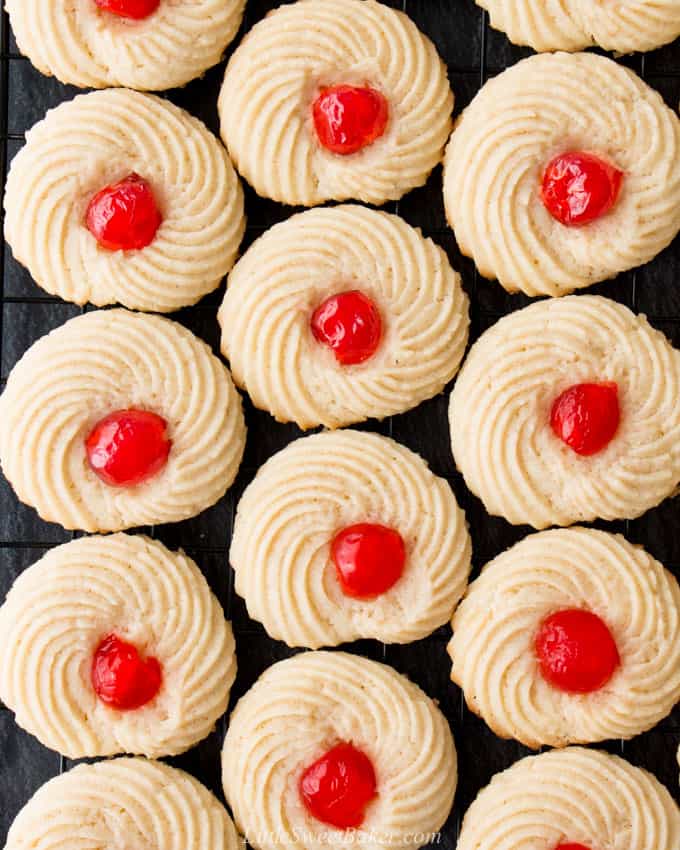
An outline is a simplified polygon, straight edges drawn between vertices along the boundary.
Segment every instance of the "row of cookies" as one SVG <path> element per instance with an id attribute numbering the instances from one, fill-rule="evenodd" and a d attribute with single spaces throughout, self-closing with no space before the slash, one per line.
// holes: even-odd
<path id="1" fill-rule="evenodd" d="M 457 756 L 448 724 L 436 705 L 417 687 L 387 666 L 351 655 L 316 652 L 299 655 L 272 666 L 235 707 L 222 755 L 222 785 L 239 831 L 255 850 L 311 849 L 329 845 L 365 848 L 417 848 L 435 839 L 451 808 L 457 784 Z M 676 850 L 680 837 L 680 809 L 664 786 L 647 772 L 604 752 L 573 747 L 526 758 L 494 777 L 469 808 L 463 820 L 457 847 L 461 850 L 515 846 L 524 834 L 534 845 L 559 850 L 589 850 L 620 846 L 644 850 Z M 217 799 L 190 775 L 158 762 L 135 757 L 79 766 L 42 786 L 19 814 L 9 831 L 6 850 L 45 846 L 64 848 L 72 846 L 107 847 L 132 840 L 149 847 L 235 849 L 241 844 L 232 820 Z"/>
<path id="2" fill-rule="evenodd" d="M 239 28 L 247 0 L 95 0 L 57 7 L 49 0 L 8 0 L 7 8 L 19 48 L 39 70 L 66 83 L 84 87 L 128 86 L 139 90 L 161 90 L 185 84 L 219 62 Z M 677 0 L 641 0 L 607 9 L 579 0 L 476 0 L 489 14 L 492 27 L 505 31 L 514 43 L 531 46 L 538 51 L 579 50 L 594 45 L 619 53 L 653 50 L 680 37 L 680 6 Z M 319 0 L 300 0 L 307 5 L 302 16 L 315 14 L 308 5 L 314 1 L 341 42 L 347 39 L 358 16 L 372 12 L 358 9 L 359 0 L 326 0 L 324 9 Z M 306 41 L 313 42 L 318 38 L 316 27 L 301 31 Z M 274 27 L 282 27 L 280 17 Z"/>
<path id="3" fill-rule="evenodd" d="M 537 529 L 593 520 L 634 519 L 673 494 L 680 480 L 680 354 L 660 331 L 622 305 L 595 295 L 540 301 L 499 320 L 474 343 L 457 379 L 449 402 L 452 455 L 470 490 L 481 498 L 488 512 Z M 73 530 L 108 531 L 183 520 L 218 502 L 234 480 L 244 452 L 246 432 L 240 397 L 225 365 L 190 331 L 169 319 L 117 309 L 88 313 L 72 319 L 35 343 L 12 369 L 0 401 L 0 465 L 19 497 L 46 519 Z M 440 392 L 457 371 L 467 342 L 467 299 L 443 251 L 395 217 L 355 206 L 308 212 L 270 231 L 244 260 L 220 310 L 224 352 L 230 359 L 236 380 L 260 408 L 303 427 L 337 427 L 402 412 Z M 310 236 L 323 234 L 334 250 L 277 263 L 287 233 L 297 228 Z M 330 294 L 342 268 L 362 287 Z M 353 253 L 341 251 L 347 235 L 360 226 Z"/>
<path id="4" fill-rule="evenodd" d="M 610 59 L 587 53 L 538 55 L 523 61 L 486 83 L 458 121 L 450 138 L 453 98 L 445 68 L 433 45 L 404 14 L 369 0 L 342 0 L 351 8 L 352 18 L 333 0 L 303 0 L 279 9 L 250 30 L 228 64 L 218 104 L 223 141 L 239 173 L 263 196 L 289 204 L 314 205 L 327 201 L 356 199 L 379 205 L 423 184 L 434 167 L 444 159 L 444 196 L 447 215 L 463 253 L 473 257 L 481 275 L 496 279 L 509 291 L 560 296 L 649 261 L 680 231 L 680 120 L 659 95 L 628 69 Z M 122 89 L 85 94 L 54 109 L 27 134 L 27 144 L 14 159 L 7 182 L 5 235 L 17 258 L 45 290 L 77 303 L 120 303 L 133 309 L 168 312 L 193 303 L 218 286 L 235 262 L 245 226 L 241 186 L 225 150 L 200 122 L 163 99 Z M 286 250 L 309 251 L 304 222 L 282 231 Z M 257 244 L 250 264 L 266 249 Z M 233 276 L 236 281 L 246 273 L 237 266 Z M 313 243 L 320 254 L 329 246 Z"/>
<path id="5" fill-rule="evenodd" d="M 302 439 L 268 463 L 239 505 L 230 558 L 236 573 L 235 590 L 244 598 L 251 618 L 262 623 L 270 636 L 294 647 L 318 648 L 366 638 L 401 644 L 422 638 L 451 621 L 452 679 L 461 687 L 469 705 L 499 735 L 536 747 L 632 738 L 660 723 L 680 700 L 680 589 L 674 576 L 644 550 L 611 533 L 579 527 L 532 534 L 489 563 L 466 590 L 472 552 L 464 519 L 446 482 L 431 475 L 421 460 L 387 439 L 356 431 Z M 235 674 L 234 639 L 223 612 L 193 560 L 147 537 L 120 535 L 81 538 L 53 549 L 18 578 L 0 609 L 0 700 L 16 713 L 17 722 L 51 748 L 71 758 L 127 752 L 155 757 L 183 752 L 207 736 L 224 713 Z M 340 460 L 340 469 L 328 474 L 330 456 Z M 350 501 L 345 486 L 358 488 Z"/>
<path id="6" fill-rule="evenodd" d="M 126 749 L 156 755 L 183 751 L 206 734 L 224 710 L 236 669 L 232 633 L 198 569 L 184 554 L 172 555 L 159 543 L 140 536 L 115 535 L 107 538 L 83 538 L 55 549 L 20 577 L 0 612 L 2 697 L 17 709 L 17 718 L 49 745 L 74 756 L 114 754 Z M 420 846 L 441 827 L 451 808 L 456 786 L 456 751 L 447 720 L 422 690 L 387 666 L 346 653 L 307 652 L 278 663 L 266 671 L 233 710 L 223 748 L 223 785 L 239 829 L 258 850 L 319 846 L 330 825 L 339 843 L 350 840 L 363 846 Z M 485 569 L 455 617 L 454 668 L 477 677 L 467 693 L 479 698 L 502 681 L 500 723 L 518 723 L 508 705 L 539 707 L 528 720 L 529 730 L 557 728 L 559 745 L 580 734 L 630 733 L 634 716 L 648 721 L 677 684 L 663 675 L 671 666 L 677 671 L 679 586 L 661 566 L 619 537 L 595 531 L 567 530 L 538 535 L 511 550 Z M 605 754 L 570 748 L 519 763 L 496 779 L 477 799 L 464 823 L 460 841 L 476 847 L 496 831 L 529 828 L 565 839 L 610 842 L 623 821 L 635 829 L 635 849 L 674 850 L 680 824 L 680 811 L 666 790 L 647 774 Z M 91 829 L 90 807 L 111 808 L 115 816 L 98 820 L 97 840 L 108 842 L 108 829 L 153 831 L 153 823 L 173 823 L 181 836 L 188 811 L 197 822 L 185 825 L 196 842 L 196 824 L 212 823 L 216 840 L 234 831 L 222 810 L 196 781 L 152 762 L 125 759 L 77 770 L 47 784 L 23 810 L 9 834 L 8 848 L 21 847 Z M 527 637 L 545 611 L 588 597 L 596 610 L 612 610 L 616 661 L 610 687 L 589 703 L 582 685 L 609 682 L 587 656 L 566 658 L 555 645 L 554 614 L 536 632 L 544 684 L 531 675 Z M 469 657 L 458 658 L 461 627 L 474 634 Z M 605 782 L 615 789 L 607 795 L 584 793 L 583 784 Z M 560 778 L 553 802 L 546 806 L 546 784 Z M 503 670 L 503 658 L 510 648 L 517 658 Z M 597 665 L 612 659 L 611 652 L 597 651 Z M 159 805 L 164 817 L 154 817 L 144 807 Z M 577 684 L 580 695 L 556 694 Z M 514 681 L 527 693 L 508 693 Z M 63 813 L 55 822 L 51 806 Z"/>

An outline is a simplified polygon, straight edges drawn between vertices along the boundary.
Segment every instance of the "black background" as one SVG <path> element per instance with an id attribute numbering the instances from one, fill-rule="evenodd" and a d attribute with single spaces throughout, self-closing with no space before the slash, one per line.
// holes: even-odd
<path id="1" fill-rule="evenodd" d="M 232 699 L 241 695 L 268 665 L 292 653 L 285 646 L 268 638 L 261 627 L 248 619 L 243 602 L 233 594 L 227 556 L 235 505 L 241 492 L 265 459 L 300 434 L 296 427 L 280 425 L 245 402 L 249 434 L 245 460 L 235 486 L 220 503 L 197 518 L 171 526 L 145 529 L 171 547 L 183 547 L 199 564 L 233 622 L 237 640 L 239 672 Z M 454 847 L 462 813 L 494 773 L 507 767 L 528 752 L 517 743 L 499 740 L 465 708 L 460 691 L 449 682 L 449 661 L 445 648 L 450 630 L 445 626 L 428 639 L 405 646 L 387 646 L 369 641 L 353 644 L 351 650 L 388 663 L 412 678 L 438 700 L 453 729 L 459 753 L 459 783 L 455 807 L 442 836 L 442 845 Z M 388 4 L 405 10 L 435 42 L 449 69 L 458 114 L 486 79 L 532 51 L 512 46 L 502 34 L 490 30 L 486 16 L 471 0 L 394 0 Z M 435 473 L 447 477 L 466 511 L 471 529 L 476 569 L 529 531 L 487 516 L 480 503 L 467 492 L 455 470 L 449 449 L 446 393 L 410 412 L 367 427 L 395 438 L 426 457 Z M 44 116 L 46 110 L 78 92 L 42 75 L 18 53 L 3 12 L 0 65 L 0 129 L 3 171 L 22 144 L 25 131 Z M 509 296 L 497 284 L 477 278 L 472 262 L 459 255 L 452 232 L 446 227 L 441 198 L 441 169 L 436 170 L 427 186 L 386 207 L 422 229 L 446 249 L 472 300 L 472 339 L 502 315 L 529 302 L 523 296 Z M 2 386 L 18 357 L 38 338 L 82 310 L 45 295 L 5 249 L 0 258 L 3 271 L 0 328 Z M 18 729 L 9 710 L 0 705 L 0 847 L 16 813 L 42 783 L 70 766 L 70 762 L 41 746 L 35 739 Z M 652 323 L 680 347 L 680 237 L 649 265 L 591 289 L 647 314 Z M 6 481 L 0 475 L 0 600 L 18 574 L 41 556 L 47 548 L 73 537 L 58 526 L 42 522 L 33 510 L 18 503 Z M 603 746 L 654 772 L 679 799 L 676 753 L 680 739 L 680 707 L 654 730 L 629 742 L 611 742 Z M 642 544 L 680 577 L 680 505 L 671 499 L 635 522 L 601 524 Z M 680 42 L 657 51 L 622 59 L 660 92 L 675 110 L 680 99 Z M 194 774 L 220 797 L 219 751 L 226 723 L 224 718 L 215 733 L 187 754 L 170 761 Z M 168 96 L 218 130 L 216 106 L 223 66 Z M 216 310 L 222 295 L 220 291 L 174 317 L 218 349 Z M 247 189 L 248 228 L 246 245 L 271 224 L 287 217 L 291 210 L 258 198 Z M 249 0 L 243 30 L 247 29 L 277 3 Z"/>

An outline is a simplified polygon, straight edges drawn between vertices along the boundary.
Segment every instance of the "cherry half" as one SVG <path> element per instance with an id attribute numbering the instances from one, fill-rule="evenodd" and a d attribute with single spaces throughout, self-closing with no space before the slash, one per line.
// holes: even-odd
<path id="1" fill-rule="evenodd" d="M 118 710 L 133 710 L 141 707 L 151 701 L 159 691 L 162 683 L 162 669 L 157 659 L 150 657 L 142 660 L 136 647 L 124 641 L 114 634 L 110 634 L 103 639 L 94 653 L 91 671 L 91 681 L 98 698 L 107 705 Z"/>
<path id="2" fill-rule="evenodd" d="M 334 538 L 331 545 L 331 555 L 342 591 L 348 596 L 360 599 L 374 598 L 388 591 L 401 577 L 405 568 L 406 555 L 404 542 L 400 534 L 393 529 L 379 524 L 361 523 L 344 528 Z"/>
<path id="3" fill-rule="evenodd" d="M 619 427 L 621 418 L 617 384 L 612 382 L 586 383 L 574 385 L 559 395 L 552 405 L 550 422 L 553 432 L 576 453 L 583 456 L 591 456 L 604 449 L 614 437 Z"/>
<path id="4" fill-rule="evenodd" d="M 338 362 L 343 365 L 354 365 L 364 362 L 376 352 L 382 338 L 382 320 L 379 312 L 373 301 L 358 290 L 352 290 L 327 298 L 314 312 L 311 319 L 312 333 L 317 341 L 327 346 L 333 351 Z"/>
<path id="5" fill-rule="evenodd" d="M 160 0 L 94 0 L 96 6 L 101 9 L 117 16 L 130 19 L 139 20 L 146 18 L 155 12 L 160 4 Z"/>
<path id="6" fill-rule="evenodd" d="M 328 751 L 316 761 L 305 769 L 299 781 L 299 792 L 306 809 L 316 819 L 340 829 L 359 828 L 364 820 L 366 807 L 377 795 L 377 781 L 374 769 L 370 760 L 365 754 L 350 743 L 341 742 Z"/>
<path id="7" fill-rule="evenodd" d="M 160 471 L 166 464 L 172 444 L 167 435 L 167 423 L 162 417 L 150 412 L 131 409 L 117 411 L 105 417 L 96 424 L 86 440 L 86 452 L 90 466 L 100 479 L 110 486 L 119 487 L 132 487 L 150 478 Z"/>
<path id="8" fill-rule="evenodd" d="M 594 613 L 579 609 L 567 609 L 554 613 L 542 622 L 535 637 L 535 649 L 542 675 L 546 681 L 560 690 L 571 693 L 590 693 L 598 690 L 607 684 L 620 664 L 620 657 L 616 643 L 606 624 Z"/>
<path id="9" fill-rule="evenodd" d="M 593 849 L 585 846 L 585 845 L 578 843 L 560 843 L 554 850 L 591 850 Z"/>
<path id="10" fill-rule="evenodd" d="M 153 240 L 162 222 L 162 217 L 155 200 L 150 184 L 135 172 L 117 183 L 105 187 L 91 198 L 86 213 L 86 226 L 102 248 L 113 251 L 124 250 L 137 250 L 147 247 Z"/>
<path id="11" fill-rule="evenodd" d="M 314 102 L 312 109 L 314 125 L 320 144 L 333 153 L 343 155 L 353 154 L 370 145 L 384 134 L 389 119 L 389 106 L 385 97 L 374 88 L 346 85 L 335 85 L 322 90 Z"/>
<path id="12" fill-rule="evenodd" d="M 612 208 L 618 198 L 623 178 L 623 172 L 593 154 L 582 152 L 568 152 L 557 156 L 549 162 L 544 172 L 541 192 L 543 202 L 549 213 L 560 223 L 569 226 L 586 224 L 602 216 Z"/>

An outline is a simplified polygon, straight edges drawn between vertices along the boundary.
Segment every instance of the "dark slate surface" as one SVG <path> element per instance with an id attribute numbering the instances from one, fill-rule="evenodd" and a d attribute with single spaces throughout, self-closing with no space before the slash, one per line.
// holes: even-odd
<path id="1" fill-rule="evenodd" d="M 246 404 L 249 437 L 244 466 L 233 489 L 222 502 L 195 519 L 151 531 L 171 547 L 183 546 L 197 561 L 234 622 L 239 652 L 239 673 L 233 698 L 240 696 L 267 666 L 291 653 L 285 646 L 268 639 L 261 627 L 248 619 L 243 601 L 234 597 L 226 555 L 237 498 L 262 461 L 299 434 L 295 427 L 281 425 Z M 528 752 L 517 743 L 501 741 L 465 709 L 459 690 L 448 681 L 447 627 L 430 638 L 405 647 L 386 647 L 370 641 L 351 646 L 352 650 L 384 661 L 410 676 L 439 701 L 455 733 L 460 756 L 460 780 L 455 809 L 442 835 L 442 846 L 453 849 L 462 812 L 492 775 Z M 432 37 L 448 64 L 459 111 L 472 97 L 484 79 L 529 53 L 488 28 L 485 17 L 471 0 L 391 0 L 390 5 L 405 9 L 422 29 Z M 455 471 L 448 445 L 445 396 L 441 396 L 406 414 L 369 426 L 393 437 L 425 456 L 436 473 L 447 476 L 468 513 L 474 543 L 476 568 L 524 535 L 527 530 L 487 517 L 480 503 L 467 492 Z M 50 108 L 76 92 L 40 75 L 17 51 L 3 14 L 0 64 L 0 128 L 3 167 L 22 145 L 24 132 Z M 0 370 L 3 381 L 21 353 L 36 339 L 80 310 L 45 295 L 6 250 L 0 258 L 3 273 L 0 321 Z M 443 217 L 439 169 L 426 186 L 389 207 L 432 236 L 446 249 L 472 297 L 473 337 L 500 316 L 527 303 L 523 297 L 507 295 L 498 285 L 477 279 L 472 262 L 461 257 Z M 17 728 L 9 711 L 0 706 L 0 847 L 14 815 L 38 787 L 69 764 Z M 648 314 L 652 321 L 680 346 L 680 238 L 651 264 L 593 289 Z M 71 537 L 57 526 L 43 523 L 32 510 L 19 504 L 5 481 L 0 478 L 0 600 L 4 597 L 14 578 L 48 548 Z M 653 771 L 680 800 L 675 752 L 680 741 L 680 707 L 656 729 L 630 742 L 610 742 L 606 747 Z M 637 521 L 609 525 L 643 544 L 680 576 L 679 504 L 670 500 Z M 680 99 L 680 42 L 653 53 L 623 59 L 662 93 L 674 108 Z M 217 129 L 216 99 L 223 69 L 218 68 L 169 97 Z M 219 749 L 227 719 L 208 740 L 174 762 L 192 772 L 220 796 Z M 219 336 L 215 316 L 220 293 L 176 317 L 214 346 Z M 264 228 L 286 217 L 291 211 L 247 192 L 250 242 Z M 249 0 L 246 28 L 277 4 L 264 0 Z"/>

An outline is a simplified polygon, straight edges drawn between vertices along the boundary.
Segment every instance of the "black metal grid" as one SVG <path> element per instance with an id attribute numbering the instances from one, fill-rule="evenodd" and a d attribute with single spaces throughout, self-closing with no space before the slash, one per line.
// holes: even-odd
<path id="1" fill-rule="evenodd" d="M 234 487 L 220 503 L 197 518 L 179 524 L 145 530 L 172 547 L 182 546 L 199 564 L 235 626 L 240 670 L 232 698 L 240 696 L 266 667 L 292 652 L 266 635 L 260 626 L 248 619 L 243 602 L 235 595 L 227 556 L 236 500 L 263 461 L 301 433 L 293 426 L 281 426 L 246 402 L 249 437 L 244 464 Z M 449 661 L 444 648 L 449 635 L 446 626 L 427 639 L 401 648 L 365 641 L 351 645 L 351 650 L 389 663 L 415 680 L 440 703 L 453 728 L 459 752 L 460 779 L 454 810 L 442 834 L 441 844 L 454 848 L 462 813 L 493 774 L 529 752 L 518 743 L 499 740 L 466 709 L 460 691 L 448 681 Z M 449 68 L 458 114 L 485 80 L 532 51 L 511 46 L 505 37 L 489 28 L 487 16 L 469 0 L 392 0 L 388 4 L 406 11 L 437 45 Z M 526 534 L 527 528 L 512 528 L 502 520 L 487 517 L 480 503 L 467 492 L 454 468 L 448 442 L 445 394 L 408 413 L 367 427 L 395 438 L 426 457 L 435 472 L 449 479 L 470 521 L 476 568 Z M 50 108 L 78 91 L 40 75 L 17 51 L 4 11 L 0 31 L 0 176 L 3 186 L 7 165 L 22 144 L 25 131 Z M 0 390 L 16 360 L 33 341 L 82 310 L 43 293 L 0 243 Z M 524 296 L 508 296 L 497 284 L 479 279 L 471 261 L 460 256 L 443 214 L 439 168 L 425 187 L 388 206 L 440 243 L 461 273 L 472 300 L 472 339 L 504 314 L 529 302 Z M 16 727 L 11 713 L 0 704 L 0 847 L 14 815 L 41 784 L 71 765 Z M 680 346 L 680 238 L 651 264 L 591 289 L 647 314 L 655 325 Z M 40 520 L 34 511 L 18 503 L 5 480 L 0 476 L 0 600 L 18 574 L 54 545 L 74 536 Z M 680 739 L 680 707 L 654 730 L 629 742 L 610 742 L 606 747 L 653 771 L 680 799 L 675 755 Z M 605 528 L 623 531 L 631 541 L 642 543 L 680 577 L 680 504 L 671 500 L 634 522 L 600 524 Z M 674 109 L 680 99 L 680 42 L 655 52 L 621 59 L 662 93 Z M 184 88 L 167 95 L 217 130 L 216 101 L 222 74 L 222 66 Z M 216 732 L 186 755 L 169 761 L 192 772 L 222 798 L 219 776 L 219 749 L 227 722 L 224 718 Z M 221 292 L 174 316 L 217 348 L 218 330 L 215 315 Z M 247 190 L 248 244 L 270 225 L 288 216 L 292 210 L 258 198 Z M 278 3 L 263 0 L 249 0 L 244 31 Z"/>

